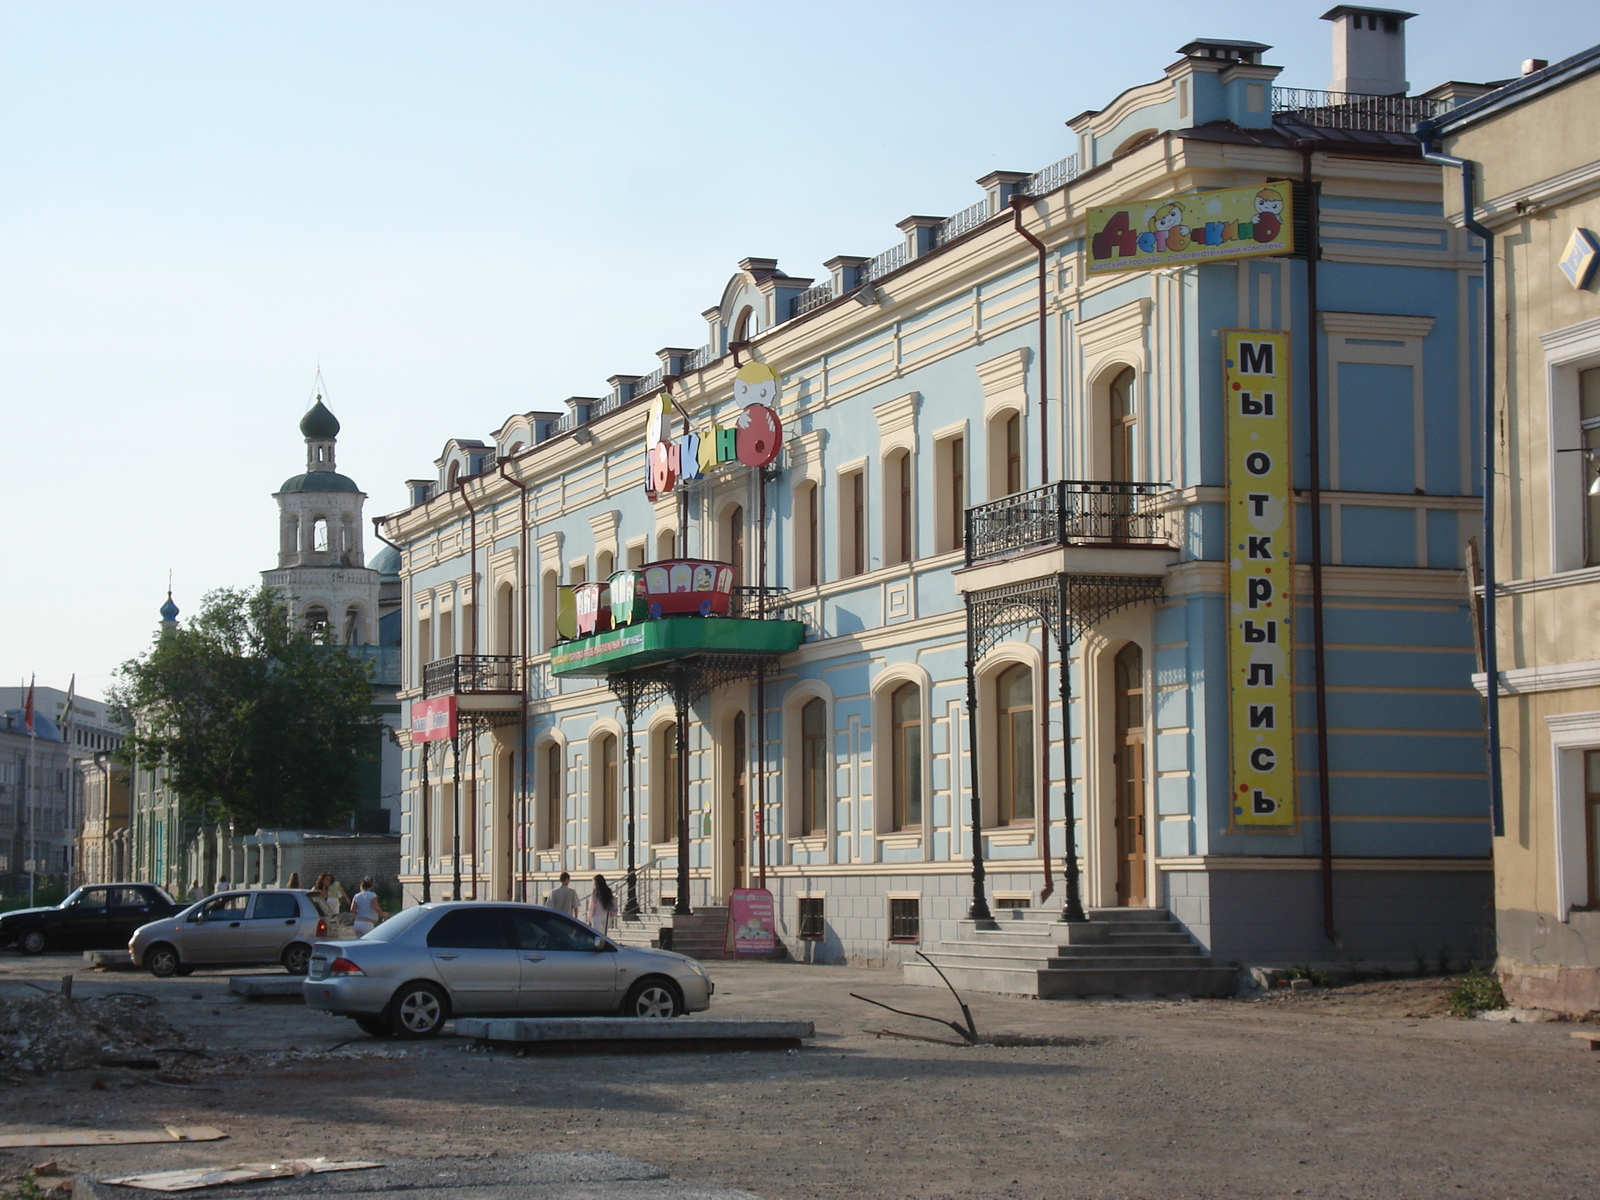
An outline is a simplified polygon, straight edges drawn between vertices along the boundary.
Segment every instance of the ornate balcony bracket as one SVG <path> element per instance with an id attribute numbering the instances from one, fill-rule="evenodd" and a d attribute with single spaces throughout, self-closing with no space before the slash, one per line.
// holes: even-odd
<path id="1" fill-rule="evenodd" d="M 967 594 L 968 632 L 968 655 L 974 665 L 1016 629 L 1040 623 L 1050 631 L 1063 656 L 1085 631 L 1120 608 L 1160 599 L 1165 594 L 1160 576 L 1130 576 L 1062 574 Z"/>

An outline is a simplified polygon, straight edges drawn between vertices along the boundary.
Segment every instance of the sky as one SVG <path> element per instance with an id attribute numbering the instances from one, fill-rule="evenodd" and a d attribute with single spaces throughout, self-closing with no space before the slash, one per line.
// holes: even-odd
<path id="1" fill-rule="evenodd" d="M 449 436 L 485 438 L 508 414 L 607 391 L 606 376 L 652 371 L 657 347 L 705 343 L 702 318 L 744 256 L 775 257 L 789 274 L 825 278 L 824 259 L 888 249 L 905 215 L 952 213 L 981 197 L 973 181 L 990 170 L 1038 170 L 1076 148 L 1064 121 L 1160 74 L 1183 42 L 1205 35 L 1269 42 L 1281 86 L 1329 87 L 1330 32 L 1321 3 L 1141 5 L 1067 2 L 715 2 L 163 3 L 0 2 L 0 682 L 27 679 L 100 697 L 122 662 L 147 650 L 168 585 L 186 613 L 213 587 L 254 585 L 276 561 L 276 487 L 304 467 L 299 424 L 321 365 L 328 403 L 343 424 L 338 465 L 368 492 L 368 516 L 404 508 L 403 479 L 426 475 Z M 1555 61 L 1600 41 L 1600 4 L 1522 2 L 1413 0 L 1407 52 L 1412 87 L 1514 76 L 1529 56 Z"/>

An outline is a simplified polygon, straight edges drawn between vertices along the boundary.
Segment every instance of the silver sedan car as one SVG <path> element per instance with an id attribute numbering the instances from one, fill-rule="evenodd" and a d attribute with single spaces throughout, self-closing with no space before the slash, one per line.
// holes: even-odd
<path id="1" fill-rule="evenodd" d="M 622 946 L 551 908 L 525 904 L 478 902 L 430 903 L 406 909 L 358 940 L 317 942 L 302 993 L 311 1008 L 353 1018 L 366 1033 L 415 1039 L 435 1036 L 454 1015 L 594 1014 L 665 1018 L 708 1009 L 714 988 L 703 967 L 695 960 L 668 951 Z"/>
<path id="2" fill-rule="evenodd" d="M 281 965 L 291 974 L 305 975 L 313 942 L 327 935 L 331 912 L 320 898 L 302 890 L 257 889 L 223 892 L 197 902 L 173 916 L 139 926 L 127 944 L 131 960 L 157 976 L 186 975 L 198 967 Z"/>

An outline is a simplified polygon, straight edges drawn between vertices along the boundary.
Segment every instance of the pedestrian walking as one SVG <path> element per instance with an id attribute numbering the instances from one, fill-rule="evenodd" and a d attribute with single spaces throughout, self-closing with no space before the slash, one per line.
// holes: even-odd
<path id="1" fill-rule="evenodd" d="M 188 899 L 191 903 L 196 902 L 204 898 L 206 894 L 204 890 L 197 879 L 192 881 L 187 894 Z"/>
<path id="2" fill-rule="evenodd" d="M 588 911 L 588 924 L 602 935 L 607 934 L 616 909 L 615 896 L 602 875 L 597 874 L 594 878 L 594 889 L 589 898 Z"/>
<path id="3" fill-rule="evenodd" d="M 373 888 L 373 881 L 371 877 L 366 877 L 361 881 L 360 889 L 350 903 L 354 917 L 353 928 L 356 937 L 363 937 L 385 919 L 386 915 Z"/>
<path id="4" fill-rule="evenodd" d="M 570 885 L 570 875 L 566 872 L 562 872 L 559 879 L 559 886 L 549 894 L 546 905 L 575 919 L 577 919 L 578 897 L 576 892 Z"/>
<path id="5" fill-rule="evenodd" d="M 225 873 L 218 880 L 215 888 L 213 894 L 221 893 L 230 889 L 231 885 Z"/>

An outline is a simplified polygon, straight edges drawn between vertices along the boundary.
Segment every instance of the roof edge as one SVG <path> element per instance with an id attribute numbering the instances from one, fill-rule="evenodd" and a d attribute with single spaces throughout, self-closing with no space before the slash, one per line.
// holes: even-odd
<path id="1" fill-rule="evenodd" d="M 1600 69 L 1600 43 L 1544 69 L 1514 81 L 1494 91 L 1451 110 L 1441 116 L 1420 122 L 1415 128 L 1418 135 L 1425 138 L 1462 129 L 1501 110 L 1513 107 Z"/>

